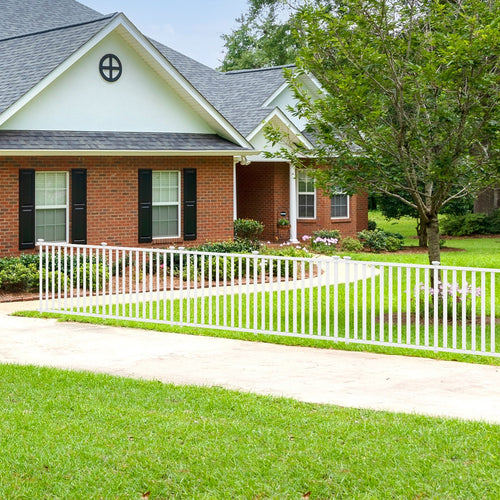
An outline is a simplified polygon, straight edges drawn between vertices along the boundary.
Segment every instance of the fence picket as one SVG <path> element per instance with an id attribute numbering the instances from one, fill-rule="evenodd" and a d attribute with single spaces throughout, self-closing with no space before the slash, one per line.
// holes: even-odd
<path id="1" fill-rule="evenodd" d="M 39 306 L 41 311 L 74 313 L 80 315 L 154 322 L 175 325 L 205 327 L 281 335 L 330 339 L 334 341 L 365 343 L 500 357 L 495 313 L 498 308 L 496 294 L 500 281 L 500 269 L 450 268 L 436 263 L 428 265 L 358 262 L 349 259 L 323 257 L 310 259 L 263 255 L 255 252 L 251 255 L 225 254 L 193 251 L 182 248 L 146 249 L 39 242 Z"/>

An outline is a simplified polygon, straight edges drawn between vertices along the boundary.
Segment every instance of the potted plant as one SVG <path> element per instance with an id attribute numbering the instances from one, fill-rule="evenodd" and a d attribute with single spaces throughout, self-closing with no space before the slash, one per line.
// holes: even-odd
<path id="1" fill-rule="evenodd" d="M 290 223 L 289 219 L 285 217 L 281 217 L 277 222 L 278 232 L 279 239 L 283 241 L 289 239 Z"/>

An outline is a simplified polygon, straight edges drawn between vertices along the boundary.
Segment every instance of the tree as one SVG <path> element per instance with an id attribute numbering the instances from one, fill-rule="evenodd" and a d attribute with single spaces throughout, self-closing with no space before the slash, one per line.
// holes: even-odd
<path id="1" fill-rule="evenodd" d="M 377 194 L 371 196 L 376 206 L 377 210 L 379 210 L 386 219 L 398 219 L 405 216 L 417 219 L 416 230 L 420 247 L 427 247 L 427 237 L 426 228 L 421 226 L 418 211 L 407 203 L 403 203 L 397 198 L 385 195 Z M 441 213 L 452 215 L 464 215 L 470 212 L 473 208 L 474 200 L 472 196 L 468 195 L 463 197 L 456 198 L 452 200 L 442 208 Z M 402 196 L 405 196 L 411 202 L 407 193 L 398 193 Z"/>
<path id="2" fill-rule="evenodd" d="M 296 113 L 310 122 L 307 131 L 315 136 L 316 147 L 307 153 L 316 164 L 328 167 L 316 170 L 318 182 L 324 188 L 341 188 L 347 191 L 366 190 L 395 198 L 416 211 L 428 237 L 428 252 L 430 262 L 440 260 L 438 213 L 454 199 L 477 191 L 499 179 L 499 108 L 500 0 L 343 0 L 339 7 L 329 1 L 319 6 L 308 3 L 296 15 L 295 30 L 300 48 L 296 71 L 288 71 L 288 78 L 297 99 Z M 315 101 L 300 84 L 300 72 L 312 73 L 319 81 L 325 93 Z M 296 145 L 291 149 L 282 148 L 281 153 L 298 167 L 304 167 L 302 147 Z M 267 131 L 272 142 L 284 139 L 275 131 Z"/>
<path id="3" fill-rule="evenodd" d="M 236 19 L 239 26 L 229 34 L 222 35 L 226 52 L 220 70 L 225 71 L 285 65 L 293 63 L 298 50 L 297 41 L 293 35 L 290 15 L 292 11 L 283 0 L 249 0 L 249 11 Z"/>

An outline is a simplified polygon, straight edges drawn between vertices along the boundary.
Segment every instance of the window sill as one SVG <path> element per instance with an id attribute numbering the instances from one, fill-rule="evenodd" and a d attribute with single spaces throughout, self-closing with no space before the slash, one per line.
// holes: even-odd
<path id="1" fill-rule="evenodd" d="M 333 223 L 350 223 L 352 222 L 351 218 L 332 218 L 329 220 Z"/>

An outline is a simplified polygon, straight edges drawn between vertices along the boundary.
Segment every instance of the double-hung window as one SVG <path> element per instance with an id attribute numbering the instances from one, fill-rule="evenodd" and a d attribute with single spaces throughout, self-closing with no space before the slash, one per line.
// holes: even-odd
<path id="1" fill-rule="evenodd" d="M 35 238 L 44 240 L 50 242 L 60 242 L 67 241 L 68 237 L 68 174 L 65 172 L 36 172 L 35 179 Z"/>
<path id="2" fill-rule="evenodd" d="M 152 171 L 152 238 L 176 238 L 180 236 L 180 172 L 176 171 Z"/>
<path id="3" fill-rule="evenodd" d="M 335 191 L 331 198 L 331 218 L 349 218 L 349 196 L 341 191 Z"/>
<path id="4" fill-rule="evenodd" d="M 300 171 L 297 173 L 298 189 L 298 218 L 314 219 L 316 216 L 316 192 L 314 180 L 308 176 L 306 172 Z"/>

